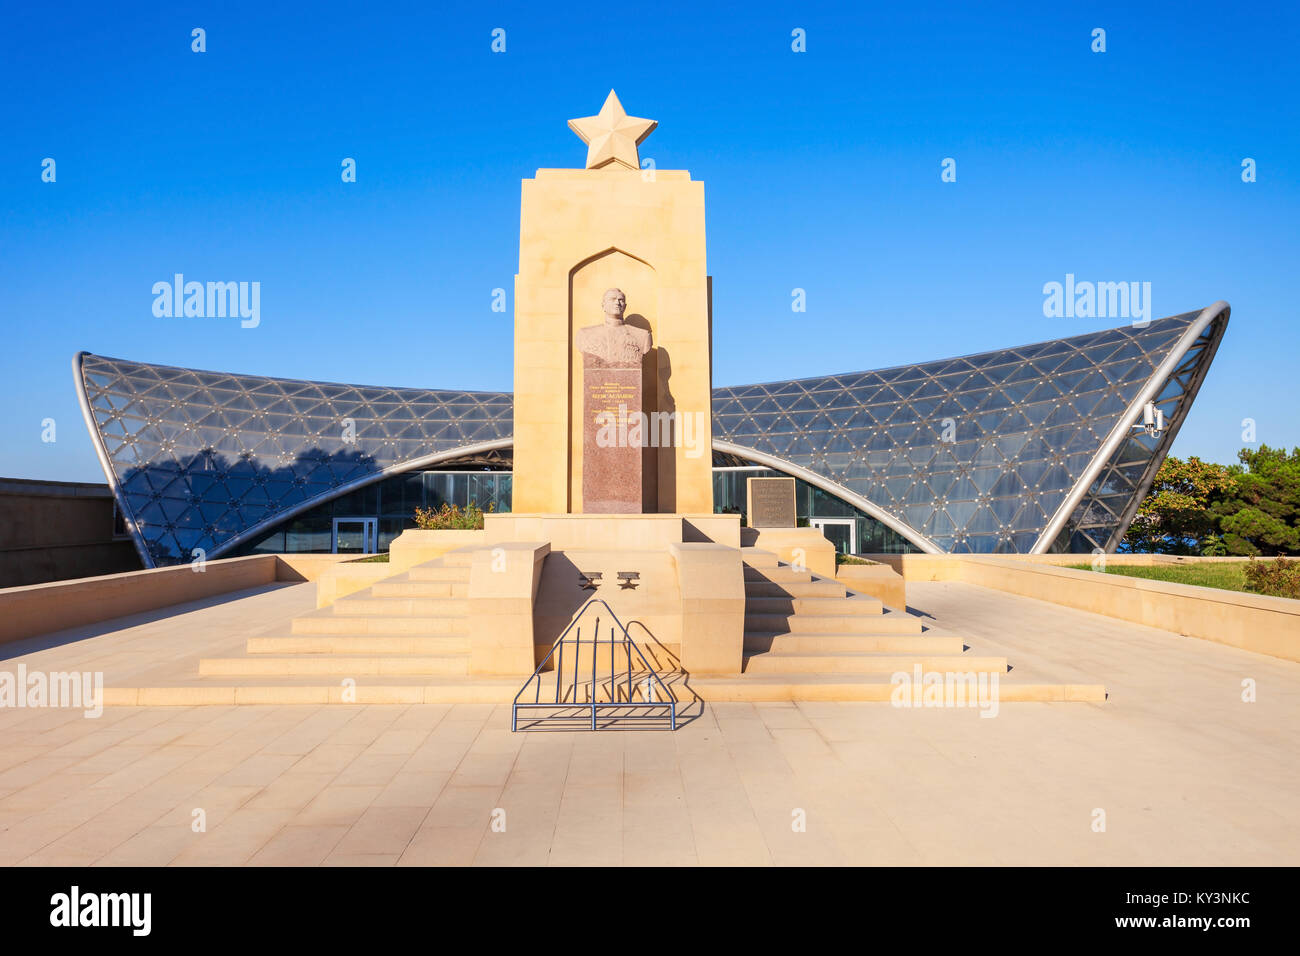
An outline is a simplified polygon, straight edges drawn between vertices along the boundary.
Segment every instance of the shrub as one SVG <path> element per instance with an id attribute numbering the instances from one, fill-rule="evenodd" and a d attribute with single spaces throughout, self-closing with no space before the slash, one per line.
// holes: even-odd
<path id="1" fill-rule="evenodd" d="M 1245 469 L 1235 468 L 1233 493 L 1218 503 L 1211 509 L 1218 517 L 1225 544 L 1231 553 L 1247 555 L 1300 553 L 1300 447 L 1288 452 L 1261 444 L 1257 449 L 1243 449 L 1238 455 Z"/>
<path id="2" fill-rule="evenodd" d="M 418 530 L 481 530 L 484 526 L 484 512 L 472 500 L 465 509 L 445 503 L 437 509 L 416 507 L 414 519 Z"/>
<path id="3" fill-rule="evenodd" d="M 1246 586 L 1247 590 L 1261 594 L 1296 599 L 1300 599 L 1300 562 L 1280 557 L 1272 561 L 1256 561 L 1253 557 L 1245 569 Z"/>

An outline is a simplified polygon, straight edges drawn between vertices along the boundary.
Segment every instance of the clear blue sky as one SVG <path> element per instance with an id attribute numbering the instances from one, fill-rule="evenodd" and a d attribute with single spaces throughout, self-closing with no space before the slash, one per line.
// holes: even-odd
<path id="1" fill-rule="evenodd" d="M 9 4 L 0 48 L 0 322 L 0 477 L 103 480 L 75 401 L 68 361 L 76 350 L 198 368 L 370 384 L 510 390 L 512 314 L 490 311 L 492 288 L 511 289 L 517 265 L 519 182 L 540 167 L 582 166 L 586 150 L 564 121 L 596 112 L 612 86 L 630 113 L 659 120 L 641 155 L 705 181 L 717 385 L 891 366 L 1123 325 L 1123 320 L 1043 318 L 1043 284 L 1073 273 L 1081 280 L 1151 282 L 1155 318 L 1229 300 L 1234 313 L 1223 347 L 1173 452 L 1234 461 L 1243 417 L 1256 418 L 1260 441 L 1299 446 L 1296 285 L 1300 270 L 1300 128 L 1297 5 L 1194 3 L 963 4 L 727 5 L 744 16 L 692 4 L 592 4 L 588 12 L 551 4 L 314 3 L 288 13 L 277 3 L 160 4 Z M 197 280 L 261 282 L 261 326 L 243 330 L 234 319 L 154 318 L 151 285 L 178 272 Z M 791 314 L 792 288 L 807 289 L 807 314 Z M 940 183 L 942 158 L 957 159 L 957 183 Z M 342 158 L 358 160 L 358 182 L 341 183 Z M 191 28 L 207 30 L 207 53 L 191 53 Z M 1241 182 L 1242 158 L 1257 160 L 1258 182 Z M 41 442 L 41 419 L 57 420 L 57 442 Z M 807 53 L 790 51 L 793 28 L 807 30 Z M 1093 28 L 1107 30 L 1107 53 L 1090 51 Z M 57 160 L 57 182 L 40 182 L 43 158 Z M 506 54 L 489 50 L 494 27 L 506 29 Z"/>

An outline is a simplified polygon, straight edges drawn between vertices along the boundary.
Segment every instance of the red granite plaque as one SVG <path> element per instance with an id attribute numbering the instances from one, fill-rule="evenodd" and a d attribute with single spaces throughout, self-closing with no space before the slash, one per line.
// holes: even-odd
<path id="1" fill-rule="evenodd" d="M 643 383 L 641 367 L 621 368 L 604 367 L 590 355 L 584 355 L 583 450 L 583 512 L 588 513 L 642 513 L 643 463 Z"/>
<path id="2" fill-rule="evenodd" d="M 644 380 L 645 357 L 651 350 L 650 331 L 624 322 L 626 299 L 621 290 L 611 287 L 601 297 L 605 323 L 578 329 L 575 342 L 583 357 L 583 456 L 582 509 L 584 513 L 642 514 L 649 435 L 645 435 Z"/>

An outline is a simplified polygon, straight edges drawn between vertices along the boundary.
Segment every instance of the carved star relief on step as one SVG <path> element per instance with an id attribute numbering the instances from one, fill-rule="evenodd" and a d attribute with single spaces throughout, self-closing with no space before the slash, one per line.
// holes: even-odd
<path id="1" fill-rule="evenodd" d="M 611 90 L 599 113 L 594 116 L 568 120 L 568 126 L 589 146 L 586 168 L 595 169 L 615 164 L 634 170 L 640 170 L 638 146 L 657 126 L 657 121 L 627 116 L 615 92 Z"/>

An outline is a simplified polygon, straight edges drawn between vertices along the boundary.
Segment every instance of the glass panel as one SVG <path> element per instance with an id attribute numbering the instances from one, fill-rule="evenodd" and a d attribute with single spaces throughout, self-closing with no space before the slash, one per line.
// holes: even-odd
<path id="1" fill-rule="evenodd" d="M 360 520 L 340 520 L 335 522 L 337 544 L 336 553 L 348 554 L 353 553 L 366 553 L 366 549 L 368 534 L 367 522 Z"/>
<path id="2" fill-rule="evenodd" d="M 839 553 L 849 554 L 853 551 L 852 543 L 853 527 L 851 523 L 826 522 L 822 524 L 822 532 L 831 542 Z"/>

